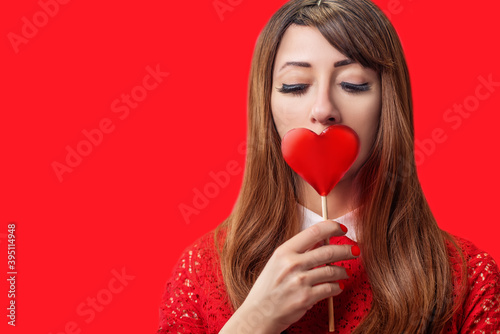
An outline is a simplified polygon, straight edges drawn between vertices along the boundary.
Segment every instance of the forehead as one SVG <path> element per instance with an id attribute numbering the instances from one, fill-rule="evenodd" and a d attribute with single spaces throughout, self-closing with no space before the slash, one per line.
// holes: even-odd
<path id="1" fill-rule="evenodd" d="M 329 43 L 316 27 L 303 26 L 292 24 L 285 32 L 280 43 L 275 60 L 275 71 L 279 71 L 285 62 L 290 61 L 298 61 L 300 60 L 312 62 L 318 62 L 325 61 L 329 62 L 341 60 L 347 58 Z"/>

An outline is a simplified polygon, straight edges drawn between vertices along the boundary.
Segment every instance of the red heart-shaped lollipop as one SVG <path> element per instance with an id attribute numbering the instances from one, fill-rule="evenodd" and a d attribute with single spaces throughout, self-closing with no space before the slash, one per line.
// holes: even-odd
<path id="1" fill-rule="evenodd" d="M 281 148 L 284 159 L 291 168 L 306 181 L 322 196 L 326 196 L 333 188 L 348 170 L 354 162 L 359 152 L 359 139 L 357 134 L 350 127 L 343 125 L 334 125 L 327 128 L 319 135 L 309 129 L 301 128 L 296 128 L 288 131 L 282 139 Z"/>

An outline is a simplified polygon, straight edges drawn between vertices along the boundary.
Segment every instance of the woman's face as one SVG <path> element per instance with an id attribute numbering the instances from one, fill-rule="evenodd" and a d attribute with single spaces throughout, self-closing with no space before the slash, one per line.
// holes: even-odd
<path id="1" fill-rule="evenodd" d="M 291 129 L 300 127 L 307 128 L 319 134 L 327 127 L 334 124 L 341 124 L 349 126 L 357 133 L 360 139 L 360 154 L 344 178 L 352 176 L 366 160 L 374 140 L 379 120 L 381 107 L 381 90 L 379 76 L 374 70 L 362 67 L 359 63 L 353 62 L 328 43 L 317 28 L 292 24 L 285 32 L 277 52 L 273 73 L 273 78 L 271 100 L 271 110 L 277 130 L 281 138 Z"/>

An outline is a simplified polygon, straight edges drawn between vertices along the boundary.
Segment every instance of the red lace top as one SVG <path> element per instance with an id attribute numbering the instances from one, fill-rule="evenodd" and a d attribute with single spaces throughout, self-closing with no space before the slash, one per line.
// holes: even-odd
<path id="1" fill-rule="evenodd" d="M 228 300 L 220 269 L 212 231 L 199 238 L 189 247 L 185 249 L 173 270 L 173 274 L 167 283 L 160 307 L 160 324 L 157 333 L 218 333 L 234 312 Z M 490 255 L 480 250 L 470 242 L 457 237 L 466 257 L 468 268 L 468 294 L 460 312 L 456 313 L 446 326 L 444 333 L 500 333 L 500 273 L 497 265 Z M 351 333 L 369 311 L 372 299 L 370 285 L 359 258 L 335 263 L 352 270 L 352 276 L 345 283 L 344 291 L 340 295 L 333 297 L 336 333 Z M 286 330 L 286 334 L 297 333 L 328 333 L 328 313 L 327 298 L 314 305 L 301 319 Z M 452 257 L 452 263 L 456 276 L 461 276 L 460 257 Z M 337 238 L 335 244 L 356 244 L 346 236 Z M 450 254 L 454 253 L 450 246 Z"/>

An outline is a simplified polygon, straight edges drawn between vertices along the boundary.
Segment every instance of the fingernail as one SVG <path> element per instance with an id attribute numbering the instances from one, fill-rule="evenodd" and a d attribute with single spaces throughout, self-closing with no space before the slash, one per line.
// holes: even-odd
<path id="1" fill-rule="evenodd" d="M 342 224 L 338 224 L 340 225 L 340 227 L 344 233 L 347 233 L 348 230 L 346 226 Z"/>
<path id="2" fill-rule="evenodd" d="M 352 270 L 348 268 L 345 268 L 346 273 L 350 278 L 352 275 Z"/>
<path id="3" fill-rule="evenodd" d="M 356 245 L 355 245 L 351 247 L 351 252 L 353 256 L 359 256 L 360 254 L 360 248 Z"/>
<path id="4" fill-rule="evenodd" d="M 344 283 L 342 281 L 338 281 L 339 286 L 341 290 L 344 290 Z"/>

